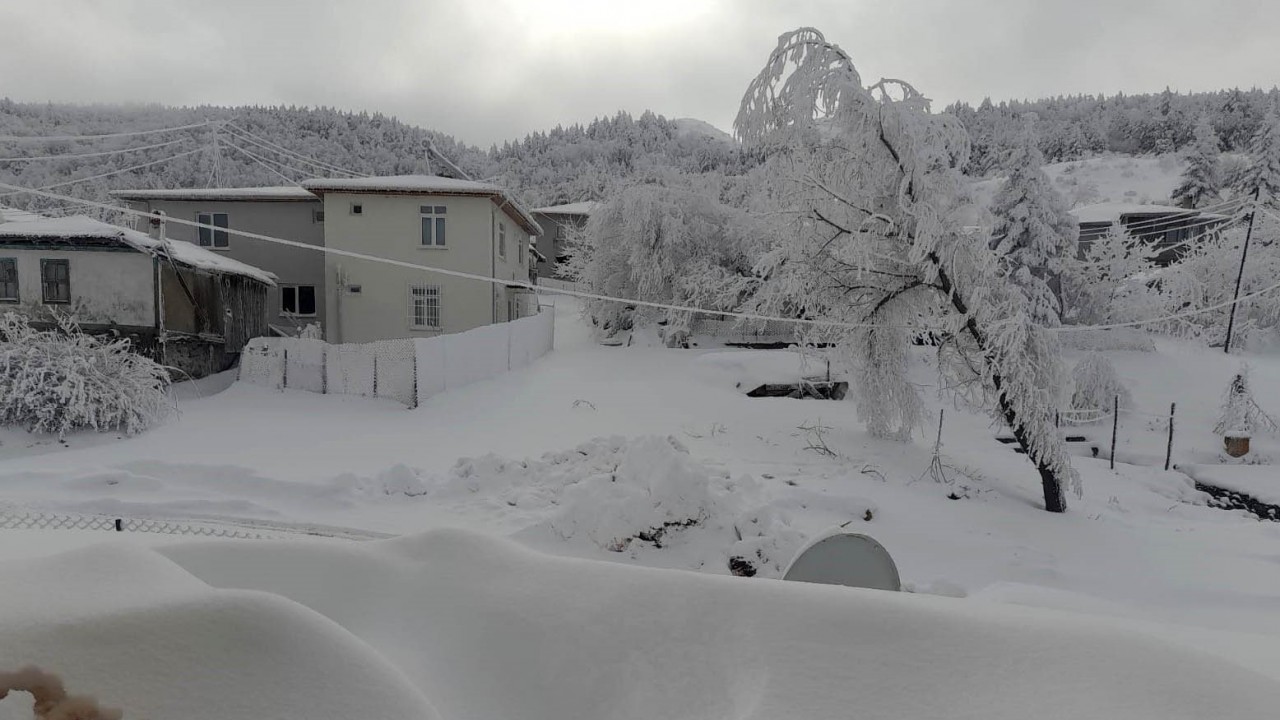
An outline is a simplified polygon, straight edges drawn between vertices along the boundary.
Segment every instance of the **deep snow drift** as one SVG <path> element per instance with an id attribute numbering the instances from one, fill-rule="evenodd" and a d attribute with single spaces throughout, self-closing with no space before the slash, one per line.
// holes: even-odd
<path id="1" fill-rule="evenodd" d="M 1277 682 L 1105 621 L 1063 613 L 942 598 L 641 568 L 542 555 L 502 540 L 460 531 L 437 531 L 369 544 L 302 541 L 175 544 L 154 551 L 133 547 L 87 549 L 45 559 L 0 563 L 0 574 L 19 581 L 0 598 L 0 668 L 34 661 L 65 675 L 69 685 L 140 718 L 433 718 L 480 719 L 835 718 L 1121 719 L 1259 718 L 1269 715 L 1280 692 Z"/>

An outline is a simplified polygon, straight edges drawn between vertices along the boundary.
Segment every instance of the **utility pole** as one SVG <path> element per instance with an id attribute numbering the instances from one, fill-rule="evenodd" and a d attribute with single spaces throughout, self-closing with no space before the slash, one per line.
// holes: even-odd
<path id="1" fill-rule="evenodd" d="M 1257 206 L 1260 195 L 1261 186 L 1257 186 L 1253 195 L 1253 201 L 1250 213 L 1250 219 L 1243 246 L 1238 273 L 1235 284 L 1232 304 L 1229 309 L 1229 317 L 1224 346 L 1224 352 L 1229 354 L 1233 337 L 1234 323 L 1245 267 L 1248 249 L 1253 231 L 1257 212 Z"/>

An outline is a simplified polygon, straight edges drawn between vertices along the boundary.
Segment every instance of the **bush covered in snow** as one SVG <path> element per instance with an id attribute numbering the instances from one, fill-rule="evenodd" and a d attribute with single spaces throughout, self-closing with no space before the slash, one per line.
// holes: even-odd
<path id="1" fill-rule="evenodd" d="M 1072 392 L 1070 400 L 1070 409 L 1075 413 L 1077 422 L 1091 422 L 1099 419 L 1112 409 L 1118 397 L 1120 407 L 1129 407 L 1133 402 L 1129 391 L 1123 384 L 1110 360 L 1100 352 L 1092 352 L 1076 364 L 1072 372 Z"/>
<path id="2" fill-rule="evenodd" d="M 0 425 L 22 427 L 32 432 L 64 434 L 79 429 L 112 430 L 131 435 L 142 431 L 164 418 L 172 408 L 168 396 L 169 378 L 165 367 L 132 351 L 129 340 L 84 334 L 72 320 L 61 319 L 59 329 L 37 330 L 15 313 L 0 315 Z"/>
<path id="3" fill-rule="evenodd" d="M 778 578 L 804 542 L 804 535 L 793 529 L 778 503 L 767 500 L 757 482 L 748 475 L 735 479 L 694 459 L 679 441 L 671 437 L 651 436 L 629 439 L 616 436 L 591 440 L 569 451 L 548 453 L 538 460 L 514 461 L 491 455 L 460 460 L 446 479 L 427 495 L 445 503 L 458 494 L 507 512 L 546 518 L 538 527 L 555 539 L 636 558 L 658 552 L 691 561 L 690 568 L 710 567 L 737 574 Z"/>

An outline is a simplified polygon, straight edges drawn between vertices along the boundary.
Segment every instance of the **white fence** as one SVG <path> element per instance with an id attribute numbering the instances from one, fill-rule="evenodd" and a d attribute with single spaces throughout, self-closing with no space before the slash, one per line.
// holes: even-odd
<path id="1" fill-rule="evenodd" d="M 548 311 L 514 321 L 484 326 L 469 331 L 426 338 L 389 340 L 369 343 L 332 345 L 322 341 L 294 338 L 254 338 L 241 354 L 240 381 L 278 389 L 300 389 L 323 394 L 347 394 L 394 399 L 411 407 L 436 394 L 527 366 L 553 349 L 554 315 Z"/>

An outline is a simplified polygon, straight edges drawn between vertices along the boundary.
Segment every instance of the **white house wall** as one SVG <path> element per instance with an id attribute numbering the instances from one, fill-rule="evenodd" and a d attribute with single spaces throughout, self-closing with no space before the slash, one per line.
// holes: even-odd
<path id="1" fill-rule="evenodd" d="M 526 251 L 530 235 L 487 197 L 419 195 L 392 195 L 328 192 L 324 193 L 325 243 L 329 248 L 347 250 L 405 262 L 503 279 L 527 281 Z M 332 342 L 362 342 L 399 337 L 428 337 L 439 334 L 460 332 L 507 319 L 509 290 L 502 286 L 331 254 L 326 256 L 326 339 Z M 435 285 L 441 288 L 441 328 L 436 330 L 411 327 L 410 287 L 414 285 Z M 419 206 L 446 206 L 446 248 L 422 247 Z M 507 259 L 497 257 L 497 224 L 500 220 L 507 225 Z M 351 214 L 352 203 L 362 204 L 362 214 Z M 357 285 L 360 293 L 350 292 Z"/>
<path id="2" fill-rule="evenodd" d="M 49 309 L 71 312 L 81 325 L 108 325 L 154 327 L 155 321 L 153 262 L 149 256 L 133 251 L 76 250 L 72 251 L 9 248 L 0 246 L 0 258 L 15 258 L 18 271 L 20 303 L 0 303 L 0 311 L 17 309 L 35 320 L 50 319 Z M 69 261 L 71 304 L 46 305 L 42 302 L 41 259 L 64 259 Z"/>

